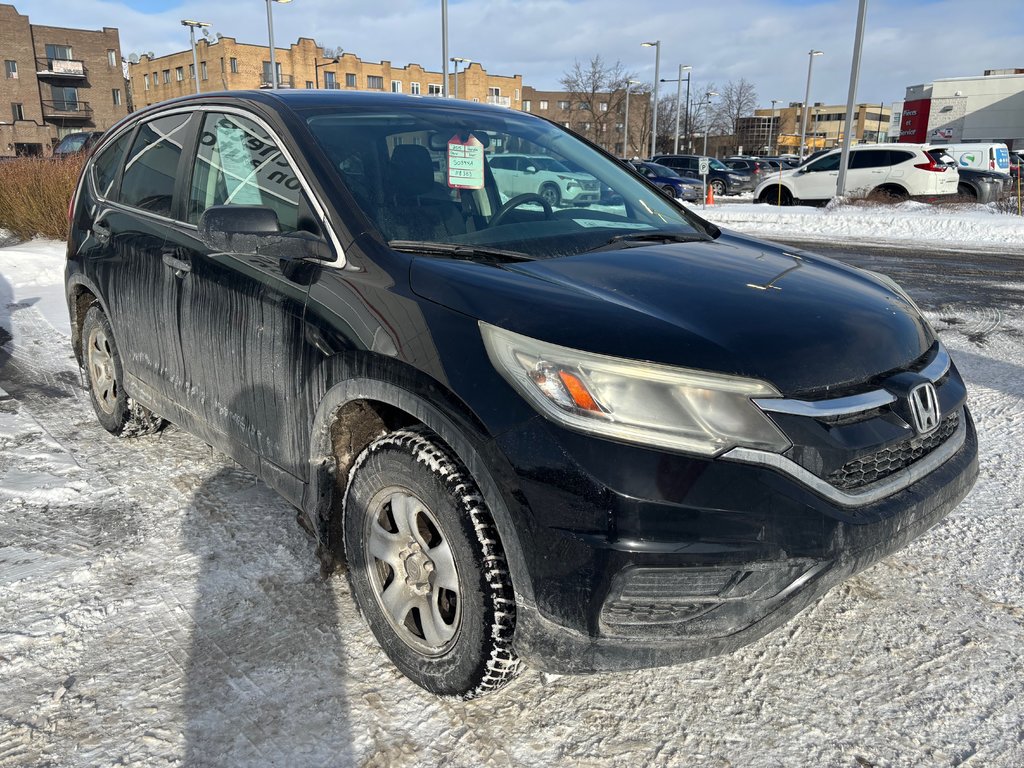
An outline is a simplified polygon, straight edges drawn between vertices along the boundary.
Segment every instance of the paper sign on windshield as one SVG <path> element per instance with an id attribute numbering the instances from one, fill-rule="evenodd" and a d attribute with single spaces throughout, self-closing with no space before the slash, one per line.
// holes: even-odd
<path id="1" fill-rule="evenodd" d="M 461 141 L 457 134 L 449 140 L 447 147 L 448 169 L 448 187 L 458 189 L 481 189 L 484 185 L 484 148 L 481 142 L 471 134 L 465 142 Z"/>

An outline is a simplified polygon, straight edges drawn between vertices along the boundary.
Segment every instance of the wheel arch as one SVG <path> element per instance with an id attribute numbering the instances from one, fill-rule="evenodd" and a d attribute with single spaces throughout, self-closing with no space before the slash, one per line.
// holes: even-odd
<path id="1" fill-rule="evenodd" d="M 406 426 L 423 425 L 435 433 L 469 471 L 487 502 L 505 553 L 517 603 L 534 604 L 532 584 L 518 531 L 494 470 L 496 463 L 501 473 L 511 477 L 512 471 L 476 419 L 450 403 L 440 404 L 391 381 L 364 376 L 344 379 L 329 388 L 321 399 L 314 416 L 310 440 L 310 479 L 305 490 L 302 506 L 318 540 L 318 553 L 325 569 L 329 571 L 343 556 L 341 529 L 344 501 L 353 462 L 367 445 L 380 435 Z"/>
<path id="2" fill-rule="evenodd" d="M 82 330 L 86 314 L 91 305 L 97 302 L 111 324 L 116 340 L 117 332 L 113 327 L 107 305 L 103 300 L 100 293 L 94 284 L 82 275 L 75 275 L 69 280 L 66 291 L 66 296 L 70 318 L 72 347 L 78 364 L 82 365 Z"/>

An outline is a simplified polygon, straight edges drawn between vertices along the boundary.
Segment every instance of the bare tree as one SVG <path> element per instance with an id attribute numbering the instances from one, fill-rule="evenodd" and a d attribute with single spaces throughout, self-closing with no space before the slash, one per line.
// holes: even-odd
<path id="1" fill-rule="evenodd" d="M 620 61 L 608 65 L 598 53 L 585 65 L 575 60 L 572 68 L 563 75 L 560 82 L 569 96 L 573 114 L 569 121 L 572 129 L 594 142 L 607 146 L 614 146 L 619 139 L 616 133 L 616 126 L 622 123 L 627 82 L 635 77 L 633 73 L 626 71 Z M 630 124 L 631 131 L 634 121 L 631 115 Z"/>
<path id="2" fill-rule="evenodd" d="M 721 90 L 712 114 L 712 129 L 720 133 L 732 135 L 737 134 L 737 123 L 739 118 L 751 115 L 758 105 L 756 89 L 752 83 L 742 78 L 737 82 L 731 81 Z"/>

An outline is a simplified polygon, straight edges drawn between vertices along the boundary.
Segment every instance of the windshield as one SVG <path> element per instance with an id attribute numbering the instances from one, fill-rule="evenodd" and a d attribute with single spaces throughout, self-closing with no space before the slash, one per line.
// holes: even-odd
<path id="1" fill-rule="evenodd" d="M 408 99 L 409 104 L 365 105 L 312 109 L 304 113 L 307 123 L 357 204 L 393 247 L 415 251 L 415 244 L 445 245 L 450 248 L 421 248 L 426 252 L 457 252 L 462 258 L 477 251 L 515 253 L 527 258 L 547 258 L 588 251 L 632 234 L 706 238 L 703 222 L 642 182 L 630 171 L 556 125 L 524 113 L 480 109 Z"/>
<path id="2" fill-rule="evenodd" d="M 74 134 L 66 136 L 60 143 L 55 151 L 59 153 L 73 153 L 81 150 L 89 137 L 88 134 Z"/>
<path id="3" fill-rule="evenodd" d="M 709 158 L 709 164 L 710 168 L 721 171 L 727 171 L 731 170 L 720 161 L 715 158 Z"/>

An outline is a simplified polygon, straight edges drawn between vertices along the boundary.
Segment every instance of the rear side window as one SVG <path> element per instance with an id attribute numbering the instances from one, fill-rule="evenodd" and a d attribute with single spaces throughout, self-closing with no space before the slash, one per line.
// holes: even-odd
<path id="1" fill-rule="evenodd" d="M 899 150 L 889 150 L 889 165 L 896 165 L 915 159 L 915 156 L 912 152 Z"/>
<path id="2" fill-rule="evenodd" d="M 850 160 L 850 169 L 864 169 L 885 167 L 889 165 L 889 150 L 858 150 L 852 153 Z"/>
<path id="3" fill-rule="evenodd" d="M 93 161 L 92 170 L 95 189 L 100 197 L 109 199 L 113 197 L 113 187 L 116 177 L 132 135 L 132 131 L 128 130 L 111 144 L 98 153 Z"/>
<path id="4" fill-rule="evenodd" d="M 273 139 L 255 122 L 234 114 L 208 113 L 204 119 L 194 167 L 188 208 L 188 220 L 195 224 L 208 207 L 220 205 L 249 205 L 269 207 L 276 211 L 282 232 L 310 228 L 309 223 L 301 219 L 308 218 L 308 209 L 303 198 L 298 177 Z"/>
<path id="5" fill-rule="evenodd" d="M 133 142 L 122 178 L 119 202 L 169 217 L 171 213 L 176 174 L 189 114 L 180 114 L 156 119 L 140 126 Z"/>

